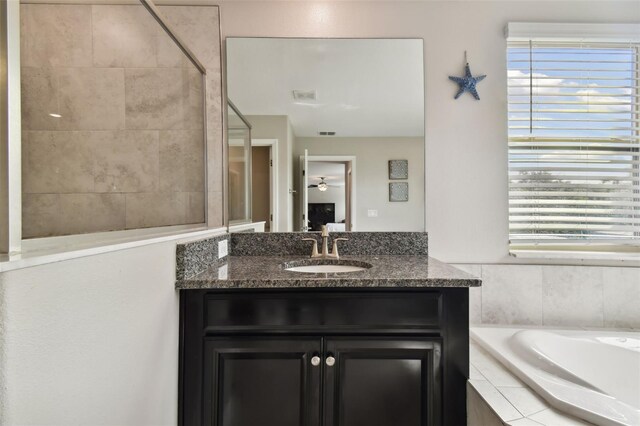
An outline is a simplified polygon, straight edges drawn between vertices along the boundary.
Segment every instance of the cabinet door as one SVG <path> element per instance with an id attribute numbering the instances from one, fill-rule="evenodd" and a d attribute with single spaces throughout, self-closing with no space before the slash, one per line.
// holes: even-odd
<path id="1" fill-rule="evenodd" d="M 325 370 L 324 407 L 324 426 L 428 426 L 441 424 L 440 413 L 441 409 L 440 350 L 440 344 L 437 340 L 419 339 L 397 339 L 389 337 L 372 339 L 341 338 L 326 339 L 323 361 Z"/>
<path id="2" fill-rule="evenodd" d="M 321 340 L 316 338 L 282 339 L 248 338 L 206 338 L 204 350 L 204 425 L 217 426 L 318 426 L 320 422 L 320 394 L 321 360 L 320 356 Z"/>

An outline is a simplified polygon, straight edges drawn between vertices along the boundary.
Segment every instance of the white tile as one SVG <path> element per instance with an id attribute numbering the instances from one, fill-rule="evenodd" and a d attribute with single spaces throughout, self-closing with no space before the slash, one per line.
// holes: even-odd
<path id="1" fill-rule="evenodd" d="M 488 404 L 479 394 L 475 388 L 471 384 L 467 383 L 467 426 L 503 426 L 504 424 Z"/>
<path id="2" fill-rule="evenodd" d="M 549 265 L 542 267 L 542 296 L 543 324 L 555 326 L 603 326 L 603 291 L 602 268 L 598 267 L 578 266 L 563 266 Z"/>
<path id="3" fill-rule="evenodd" d="M 509 421 L 507 424 L 510 426 L 540 426 L 541 424 L 528 418 L 521 418 L 523 419 L 512 420 L 514 421 Z"/>
<path id="4" fill-rule="evenodd" d="M 495 386 L 500 386 L 521 387 L 525 386 L 522 382 L 510 373 L 502 364 L 481 348 L 476 345 L 470 345 L 470 363 L 489 381 Z"/>
<path id="5" fill-rule="evenodd" d="M 486 379 L 479 371 L 475 366 L 471 365 L 470 364 L 470 368 L 469 377 L 470 379 L 481 380 L 486 380 Z"/>
<path id="6" fill-rule="evenodd" d="M 640 268 L 625 267 L 611 268 L 603 268 L 604 296 L 604 323 L 605 327 L 612 327 L 621 328 L 625 327 L 640 328 Z"/>
<path id="7" fill-rule="evenodd" d="M 494 324 L 519 324 L 542 325 L 542 271 L 541 266 L 535 265 L 482 265 L 482 322 Z"/>
<path id="8" fill-rule="evenodd" d="M 520 413 L 492 384 L 487 381 L 481 380 L 470 380 L 469 382 L 480 395 L 500 418 L 504 421 L 514 420 L 523 417 Z"/>
<path id="9" fill-rule="evenodd" d="M 505 397 L 522 415 L 526 417 L 548 408 L 548 406 L 545 401 L 540 398 L 537 394 L 528 388 L 522 387 L 498 387 L 498 389 Z"/>
<path id="10" fill-rule="evenodd" d="M 550 408 L 533 415 L 529 418 L 535 421 L 544 425 L 551 426 L 571 426 L 588 425 L 590 424 L 583 421 Z"/>

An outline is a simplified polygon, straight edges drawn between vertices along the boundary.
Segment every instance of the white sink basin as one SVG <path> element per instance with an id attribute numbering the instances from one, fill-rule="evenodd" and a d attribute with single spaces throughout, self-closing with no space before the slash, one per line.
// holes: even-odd
<path id="1" fill-rule="evenodd" d="M 340 273 L 355 272 L 362 271 L 368 268 L 358 266 L 338 264 L 320 264 L 318 265 L 314 265 L 296 266 L 285 269 L 288 271 L 294 272 L 311 273 Z"/>

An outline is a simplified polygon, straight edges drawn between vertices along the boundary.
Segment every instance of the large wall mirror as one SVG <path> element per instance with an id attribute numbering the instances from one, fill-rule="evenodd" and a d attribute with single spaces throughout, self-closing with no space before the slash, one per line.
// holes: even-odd
<path id="1" fill-rule="evenodd" d="M 332 231 L 425 231 L 424 110 L 423 42 L 419 39 L 306 39 L 284 38 L 226 38 L 227 90 L 231 113 L 228 123 L 230 157 L 229 200 L 230 224 L 249 222 L 265 222 L 265 231 L 316 231 L 324 224 Z"/>

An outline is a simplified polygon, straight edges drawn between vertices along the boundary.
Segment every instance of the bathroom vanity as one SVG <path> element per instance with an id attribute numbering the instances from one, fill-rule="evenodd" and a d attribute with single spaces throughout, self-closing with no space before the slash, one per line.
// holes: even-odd
<path id="1" fill-rule="evenodd" d="M 428 257 L 425 233 L 352 233 L 341 248 L 344 255 L 340 260 L 310 260 L 304 254 L 311 246 L 300 242 L 300 234 L 234 234 L 230 235 L 231 255 L 210 265 L 204 271 L 177 281 L 181 297 L 180 425 L 208 425 L 271 426 L 306 425 L 347 426 L 466 425 L 466 383 L 468 376 L 468 287 L 481 285 L 479 280 L 450 266 Z M 303 273 L 287 270 L 292 264 L 364 264 L 361 271 L 342 273 Z M 196 248 L 179 251 L 178 265 L 189 263 L 188 257 L 202 261 Z"/>

